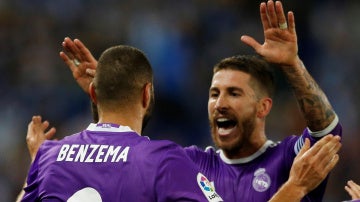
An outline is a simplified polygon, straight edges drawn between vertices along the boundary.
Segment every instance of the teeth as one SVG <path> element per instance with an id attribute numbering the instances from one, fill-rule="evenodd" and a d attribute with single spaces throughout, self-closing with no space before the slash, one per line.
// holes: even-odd
<path id="1" fill-rule="evenodd" d="M 233 128 L 228 129 L 220 128 L 218 130 L 219 135 L 226 135 L 231 133 L 233 129 Z"/>
<path id="2" fill-rule="evenodd" d="M 217 120 L 218 122 L 222 122 L 229 121 L 229 119 L 225 118 L 218 118 Z"/>

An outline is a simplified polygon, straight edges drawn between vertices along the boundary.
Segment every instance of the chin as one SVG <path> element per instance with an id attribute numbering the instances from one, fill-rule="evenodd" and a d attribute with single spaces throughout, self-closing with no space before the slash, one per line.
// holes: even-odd
<path id="1" fill-rule="evenodd" d="M 213 138 L 213 140 L 216 146 L 221 149 L 226 150 L 231 150 L 234 146 L 231 142 L 227 141 L 225 141 L 219 140 L 219 136 L 218 135 L 216 139 Z"/>
<path id="2" fill-rule="evenodd" d="M 218 148 L 222 148 L 221 149 L 226 151 L 230 151 L 234 150 L 235 146 L 233 144 L 227 143 L 223 143 L 222 142 L 221 147 Z"/>

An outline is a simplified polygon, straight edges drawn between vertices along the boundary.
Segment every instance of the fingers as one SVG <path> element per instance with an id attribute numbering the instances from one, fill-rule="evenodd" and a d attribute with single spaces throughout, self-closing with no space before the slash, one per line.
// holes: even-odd
<path id="1" fill-rule="evenodd" d="M 312 154 L 320 153 L 318 152 L 323 149 L 324 150 L 331 151 L 333 155 L 334 154 L 338 152 L 341 146 L 340 139 L 340 137 L 338 136 L 334 136 L 331 134 L 329 134 L 320 139 L 317 143 L 313 145 L 312 152 Z M 319 152 L 322 154 L 326 155 L 326 152 Z"/>
<path id="2" fill-rule="evenodd" d="M 33 116 L 28 126 L 27 136 L 26 137 L 26 141 L 29 153 L 32 161 L 34 161 L 37 152 L 40 146 L 45 140 L 49 140 L 54 137 L 56 131 L 54 127 L 49 130 L 45 133 L 45 131 L 49 126 L 49 122 L 47 121 L 43 121 L 42 123 L 42 119 L 41 116 Z"/>
<path id="3" fill-rule="evenodd" d="M 279 1 L 274 2 L 273 0 L 270 0 L 266 3 L 262 2 L 260 5 L 260 15 L 262 22 L 264 30 L 271 28 L 274 28 L 287 29 L 288 27 L 282 3 Z M 293 31 L 295 31 L 294 16 L 292 12 L 288 12 L 288 18 L 291 17 L 291 21 L 289 21 L 290 24 L 289 29 Z"/>
<path id="4" fill-rule="evenodd" d="M 70 58 L 67 53 L 66 54 L 63 50 L 62 52 L 61 50 L 60 55 L 61 58 L 70 69 L 72 72 L 76 71 L 77 67 L 74 63 L 72 59 L 70 59 Z"/>
<path id="5" fill-rule="evenodd" d="M 286 20 L 282 4 L 280 1 L 276 1 L 275 4 L 276 9 L 275 10 L 278 22 L 279 23 L 275 25 L 277 26 L 279 24 L 287 23 Z"/>
<path id="6" fill-rule="evenodd" d="M 351 180 L 350 179 L 347 183 L 347 186 L 346 184 L 345 189 L 352 198 L 353 200 L 356 199 L 360 199 L 360 186 Z"/>
<path id="7" fill-rule="evenodd" d="M 80 76 L 81 77 L 85 76 L 85 71 L 90 77 L 94 77 L 95 73 L 95 71 L 89 71 L 86 69 L 91 69 L 95 70 L 96 68 L 97 62 L 87 47 L 78 39 L 71 40 L 69 37 L 65 37 L 64 41 L 62 43 L 63 49 L 64 50 L 60 52 L 60 56 L 62 60 L 63 60 L 73 73 L 73 75 L 77 80 Z"/>
<path id="8" fill-rule="evenodd" d="M 313 145 L 309 150 L 310 143 L 308 139 L 306 139 L 302 149 L 299 152 L 299 153 L 296 158 L 302 158 L 307 159 L 311 162 L 316 161 L 317 165 L 318 165 L 323 168 L 324 168 L 324 173 L 328 173 L 337 163 L 339 159 L 339 158 L 338 154 L 337 154 L 341 147 L 340 138 L 339 136 L 334 136 L 330 134 L 324 137 Z"/>
<path id="9" fill-rule="evenodd" d="M 296 33 L 295 24 L 295 20 L 294 13 L 291 11 L 289 11 L 288 14 L 288 26 L 289 26 L 288 30 L 292 33 Z"/>
<path id="10" fill-rule="evenodd" d="M 262 2 L 260 5 L 260 15 L 263 27 L 264 30 L 269 29 L 271 26 L 271 24 L 269 24 L 269 21 L 267 13 L 266 3 Z"/>
<path id="11" fill-rule="evenodd" d="M 261 44 L 260 44 L 252 37 L 246 35 L 242 35 L 244 36 L 241 36 L 241 41 L 247 45 L 251 47 L 257 52 L 259 52 L 257 51 L 261 48 Z"/>
<path id="12" fill-rule="evenodd" d="M 35 129 L 34 125 L 40 124 L 41 122 L 41 116 L 33 116 L 32 119 L 28 125 L 28 132 L 26 138 L 27 140 L 31 138 L 32 137 L 34 133 L 32 131 L 36 130 Z"/>
<path id="13" fill-rule="evenodd" d="M 339 155 L 337 154 L 341 147 L 340 138 L 339 136 L 334 136 L 330 134 L 324 137 L 316 143 L 314 144 L 312 148 L 307 151 L 303 156 L 304 158 L 308 158 L 313 160 L 310 162 L 316 162 L 316 163 L 321 169 L 321 173 L 325 176 L 333 169 L 338 162 L 339 160 Z"/>
<path id="14" fill-rule="evenodd" d="M 55 135 L 56 131 L 56 129 L 57 128 L 53 127 L 45 133 L 45 138 L 48 140 L 52 139 Z"/>
<path id="15" fill-rule="evenodd" d="M 42 130 L 44 130 L 44 131 L 48 128 L 49 124 L 49 122 L 48 121 L 44 121 L 41 126 Z"/>
<path id="16" fill-rule="evenodd" d="M 350 180 L 347 182 L 348 186 L 357 191 L 360 191 L 360 186 L 353 181 L 351 180 Z"/>
<path id="17" fill-rule="evenodd" d="M 65 37 L 65 38 L 62 44 L 64 50 L 63 52 L 66 56 L 67 54 L 68 59 L 71 60 L 77 59 L 80 63 L 83 61 L 92 62 L 96 61 L 87 47 L 78 39 L 71 40 L 69 37 Z"/>
<path id="18" fill-rule="evenodd" d="M 76 58 L 77 62 L 81 62 L 81 58 L 79 52 L 79 50 L 75 44 L 69 37 L 65 37 L 64 41 L 62 43 L 63 51 L 60 52 L 60 56 L 67 65 L 71 70 L 72 72 L 76 71 L 76 69 L 79 64 L 75 64 L 74 61 Z"/>
<path id="19" fill-rule="evenodd" d="M 340 149 L 341 148 L 340 137 L 338 136 L 326 135 L 328 136 L 321 138 L 325 140 L 320 143 L 323 143 L 318 153 L 317 154 L 321 160 L 324 164 L 328 162 L 329 162 L 333 157 Z"/>
<path id="20" fill-rule="evenodd" d="M 277 27 L 279 23 L 277 15 L 275 11 L 274 1 L 270 0 L 267 3 L 267 10 L 269 21 L 271 25 L 271 27 Z"/>
<path id="21" fill-rule="evenodd" d="M 324 173 L 328 173 L 335 167 L 339 160 L 339 156 L 340 155 L 337 154 L 333 155 L 333 159 L 332 157 L 331 160 L 325 165 L 324 169 Z"/>
<path id="22" fill-rule="evenodd" d="M 87 67 L 86 72 L 89 76 L 94 77 L 96 72 L 96 71 L 97 70 L 88 68 Z"/>
<path id="23" fill-rule="evenodd" d="M 63 42 L 62 44 L 64 49 L 68 56 L 71 60 L 77 58 L 75 59 L 81 60 L 81 54 L 79 49 L 75 43 L 71 38 L 67 37 L 65 37 Z"/>
<path id="24" fill-rule="evenodd" d="M 35 125 L 36 124 L 40 123 L 42 118 L 40 117 L 42 116 L 34 116 L 32 117 L 32 121 Z"/>
<path id="25" fill-rule="evenodd" d="M 76 39 L 75 38 L 74 43 L 79 51 L 79 59 L 90 62 L 92 62 L 96 61 L 95 59 L 88 48 L 78 39 Z"/>
<path id="26" fill-rule="evenodd" d="M 352 199 L 356 199 L 356 194 L 349 186 L 345 186 L 345 189 L 351 197 Z"/>
<path id="27" fill-rule="evenodd" d="M 33 115 L 32 120 L 28 125 L 27 141 L 31 141 L 37 136 L 45 136 L 46 140 L 47 138 L 48 140 L 53 138 L 56 132 L 56 129 L 53 127 L 50 129 L 45 133 L 46 130 L 49 126 L 50 125 L 48 121 L 43 121 L 42 123 L 42 117 L 40 116 L 34 116 Z"/>

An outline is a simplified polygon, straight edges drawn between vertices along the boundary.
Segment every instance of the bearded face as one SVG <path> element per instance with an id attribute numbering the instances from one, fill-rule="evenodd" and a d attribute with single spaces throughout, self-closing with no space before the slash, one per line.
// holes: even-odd
<path id="1" fill-rule="evenodd" d="M 238 118 L 234 116 L 229 112 L 223 112 L 218 114 L 213 117 L 215 118 L 210 118 L 210 123 L 212 139 L 217 147 L 222 149 L 226 153 L 230 155 L 228 156 L 233 156 L 237 154 L 239 150 L 240 150 L 246 145 L 250 144 L 249 139 L 250 139 L 255 127 L 256 114 L 252 113 L 246 116 Z"/>
<path id="2" fill-rule="evenodd" d="M 257 112 L 258 100 L 255 95 L 253 88 L 249 85 L 250 81 L 250 75 L 240 71 L 226 69 L 218 71 L 214 74 L 210 90 L 208 104 L 208 109 L 212 138 L 217 147 L 221 148 L 225 152 L 227 156 L 235 156 L 242 149 L 251 144 L 252 136 L 256 127 Z"/>

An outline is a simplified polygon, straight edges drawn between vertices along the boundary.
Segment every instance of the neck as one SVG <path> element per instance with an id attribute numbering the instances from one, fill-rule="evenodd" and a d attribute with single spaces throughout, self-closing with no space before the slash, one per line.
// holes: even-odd
<path id="1" fill-rule="evenodd" d="M 223 151 L 226 157 L 230 159 L 235 159 L 248 157 L 254 154 L 255 153 L 266 143 L 267 139 L 265 132 L 263 127 L 257 127 L 248 138 L 244 138 L 241 143 L 236 146 L 238 147 L 228 150 L 224 150 L 223 148 Z"/>
<path id="2" fill-rule="evenodd" d="M 140 116 L 136 116 L 136 114 L 127 112 L 125 111 L 121 111 L 121 113 L 113 112 L 101 112 L 99 109 L 99 119 L 98 123 L 111 123 L 124 126 L 128 126 L 133 130 L 139 134 L 141 135 L 142 125 L 142 117 Z"/>
<path id="3" fill-rule="evenodd" d="M 250 143 L 244 143 L 241 147 L 240 149 L 234 150 L 233 151 L 229 150 L 223 150 L 223 151 L 225 155 L 228 159 L 234 159 L 245 158 L 250 156 L 257 152 L 266 142 L 266 139 L 263 140 L 258 142 L 254 144 Z"/>

